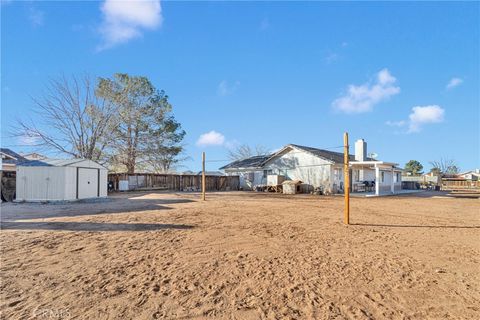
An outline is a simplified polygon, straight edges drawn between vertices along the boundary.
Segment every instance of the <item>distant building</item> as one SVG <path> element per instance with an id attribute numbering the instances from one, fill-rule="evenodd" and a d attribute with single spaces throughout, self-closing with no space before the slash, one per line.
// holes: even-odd
<path id="1" fill-rule="evenodd" d="M 17 164 L 28 160 L 21 155 L 7 148 L 0 148 L 1 162 L 0 161 L 1 170 L 4 171 L 11 171 L 15 172 Z"/>
<path id="2" fill-rule="evenodd" d="M 27 154 L 21 153 L 21 154 L 25 159 L 32 160 L 43 160 L 47 159 L 47 157 L 43 155 L 38 153 L 33 152 L 31 153 L 25 153 Z"/>

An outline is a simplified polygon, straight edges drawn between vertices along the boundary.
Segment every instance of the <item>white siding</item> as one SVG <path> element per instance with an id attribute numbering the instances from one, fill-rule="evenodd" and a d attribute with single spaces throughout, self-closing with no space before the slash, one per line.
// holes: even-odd
<path id="1" fill-rule="evenodd" d="M 35 201 L 58 200 L 65 200 L 65 167 L 17 167 L 16 190 L 16 199 L 20 201 Z"/>
<path id="2" fill-rule="evenodd" d="M 72 200 L 76 199 L 77 185 L 77 168 L 75 167 L 65 167 L 65 200 Z"/>
<path id="3" fill-rule="evenodd" d="M 100 172 L 100 197 L 107 197 L 108 179 L 108 170 L 104 169 L 101 169 Z"/>
<path id="4" fill-rule="evenodd" d="M 332 184 L 331 162 L 306 152 L 293 148 L 283 154 L 276 157 L 264 165 L 266 170 L 271 170 L 273 175 L 274 174 L 284 175 L 289 180 L 299 180 L 313 187 L 321 187 L 325 190 L 331 190 Z"/>
<path id="5" fill-rule="evenodd" d="M 77 168 L 79 176 L 82 180 L 91 182 L 87 187 L 79 185 L 79 198 L 93 198 L 98 196 L 98 186 L 100 186 L 100 197 L 107 197 L 107 180 L 108 172 L 106 168 L 90 160 L 84 160 L 64 166 L 17 166 L 16 191 L 16 201 L 50 201 L 73 200 L 77 200 Z M 98 182 L 98 171 L 100 168 L 100 182 Z"/>

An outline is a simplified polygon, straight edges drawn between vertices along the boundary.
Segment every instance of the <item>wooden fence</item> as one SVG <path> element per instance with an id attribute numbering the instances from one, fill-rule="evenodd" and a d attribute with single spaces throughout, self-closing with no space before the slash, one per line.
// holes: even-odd
<path id="1" fill-rule="evenodd" d="M 452 189 L 480 189 L 480 181 L 459 180 L 450 180 L 442 179 L 442 189 L 447 189 L 445 190 Z"/>
<path id="2" fill-rule="evenodd" d="M 120 181 L 128 181 L 128 190 L 150 190 L 154 189 L 178 191 L 201 191 L 201 175 L 187 175 L 165 174 L 138 173 L 138 174 L 112 173 L 108 175 L 108 181 L 113 184 L 113 190 L 116 191 L 120 190 Z M 206 191 L 224 191 L 239 190 L 239 176 L 220 176 L 206 175 Z"/>

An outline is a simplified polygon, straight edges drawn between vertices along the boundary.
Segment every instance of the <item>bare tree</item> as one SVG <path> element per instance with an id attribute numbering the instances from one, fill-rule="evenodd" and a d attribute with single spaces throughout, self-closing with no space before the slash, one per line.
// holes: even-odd
<path id="1" fill-rule="evenodd" d="M 457 174 L 461 171 L 459 167 L 454 159 L 442 158 L 439 160 L 429 162 L 432 167 L 432 171 L 436 171 L 440 173 L 441 174 Z"/>
<path id="2" fill-rule="evenodd" d="M 228 154 L 228 158 L 233 161 L 245 159 L 253 156 L 262 155 L 266 155 L 270 153 L 270 151 L 265 147 L 261 145 L 257 145 L 253 148 L 248 145 L 244 144 L 239 146 L 234 149 L 229 150 Z"/>
<path id="3" fill-rule="evenodd" d="M 35 119 L 19 119 L 14 129 L 13 135 L 29 141 L 30 145 L 39 150 L 47 150 L 68 155 L 77 158 L 82 158 L 105 162 L 105 150 L 109 144 L 111 135 L 109 134 L 114 126 L 112 122 L 115 110 L 113 105 L 95 94 L 95 86 L 87 75 L 81 78 L 73 77 L 69 80 L 63 76 L 57 79 L 51 79 L 46 87 L 46 91 L 42 97 L 32 99 L 35 105 L 34 111 L 36 115 Z"/>

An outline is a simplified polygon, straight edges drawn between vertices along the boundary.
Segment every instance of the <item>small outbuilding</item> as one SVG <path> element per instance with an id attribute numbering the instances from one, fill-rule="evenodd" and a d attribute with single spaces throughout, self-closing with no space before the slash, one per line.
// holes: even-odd
<path id="1" fill-rule="evenodd" d="M 107 185 L 108 169 L 93 161 L 85 159 L 60 160 L 58 159 L 45 159 L 41 160 L 29 161 L 17 164 L 16 173 L 16 201 L 60 201 L 65 200 L 69 201 L 83 199 L 98 198 L 107 197 Z"/>
<path id="2" fill-rule="evenodd" d="M 302 183 L 302 181 L 298 180 L 287 180 L 282 183 L 283 189 L 283 194 L 295 194 L 300 193 L 300 187 Z"/>

